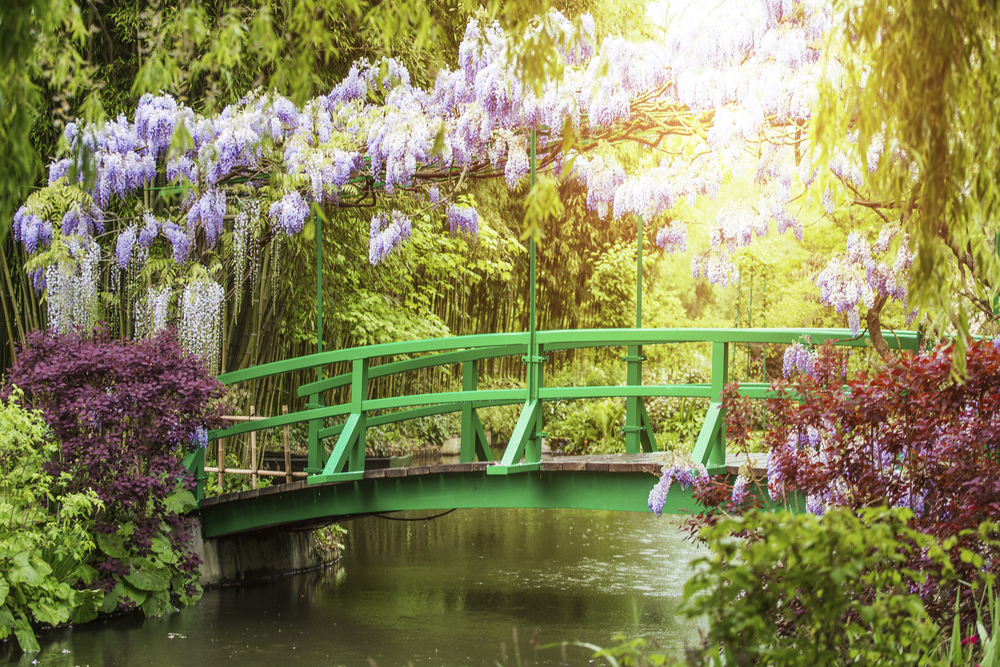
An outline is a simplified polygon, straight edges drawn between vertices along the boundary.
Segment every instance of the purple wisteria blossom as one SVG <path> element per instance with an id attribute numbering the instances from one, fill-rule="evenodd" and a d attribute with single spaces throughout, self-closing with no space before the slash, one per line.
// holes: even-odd
<path id="1" fill-rule="evenodd" d="M 782 375 L 786 378 L 790 378 L 793 373 L 797 372 L 807 375 L 812 375 L 815 363 L 815 355 L 813 351 L 805 346 L 801 343 L 796 342 L 785 349 L 783 360 Z"/>
<path id="2" fill-rule="evenodd" d="M 449 205 L 447 212 L 447 217 L 451 234 L 454 236 L 460 231 L 471 236 L 478 235 L 479 221 L 478 211 L 472 207 Z"/>
<path id="3" fill-rule="evenodd" d="M 309 205 L 296 190 L 288 193 L 280 200 L 273 203 L 269 210 L 269 217 L 287 236 L 291 236 L 301 231 L 309 214 L 310 209 Z"/>
<path id="4" fill-rule="evenodd" d="M 370 225 L 369 250 L 369 261 L 372 266 L 376 266 L 387 258 L 394 249 L 401 247 L 403 243 L 410 238 L 412 229 L 410 219 L 399 211 L 392 211 L 390 215 L 391 219 L 387 219 L 384 212 L 373 216 Z"/>

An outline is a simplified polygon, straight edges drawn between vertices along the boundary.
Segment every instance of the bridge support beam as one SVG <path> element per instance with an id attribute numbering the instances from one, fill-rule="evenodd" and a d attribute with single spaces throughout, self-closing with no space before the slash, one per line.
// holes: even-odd
<path id="1" fill-rule="evenodd" d="M 528 402 L 524 405 L 503 456 L 500 465 L 487 467 L 487 474 L 498 475 L 504 475 L 516 472 L 525 472 L 539 470 L 541 466 L 541 448 L 542 402 L 537 399 Z M 520 463 L 523 456 L 525 463 Z"/>
<path id="2" fill-rule="evenodd" d="M 712 361 L 711 403 L 697 441 L 692 457 L 695 461 L 703 464 L 710 474 L 724 471 L 726 457 L 725 434 L 725 411 L 722 406 L 721 399 L 723 389 L 728 380 L 729 344 L 725 342 L 713 342 Z"/>
<path id="3" fill-rule="evenodd" d="M 480 461 L 493 461 L 492 453 L 479 417 L 471 403 L 464 403 L 462 407 L 461 456 L 460 460 L 464 463 L 475 462 L 477 455 Z M 476 391 L 478 387 L 478 375 L 477 360 L 463 361 L 462 368 L 463 391 Z"/>
<path id="4" fill-rule="evenodd" d="M 345 481 L 361 479 L 364 475 L 367 420 L 363 407 L 363 401 L 367 398 L 368 382 L 368 359 L 355 359 L 352 367 L 351 412 L 337 441 L 321 473 L 307 478 L 309 484 L 337 481 Z"/>

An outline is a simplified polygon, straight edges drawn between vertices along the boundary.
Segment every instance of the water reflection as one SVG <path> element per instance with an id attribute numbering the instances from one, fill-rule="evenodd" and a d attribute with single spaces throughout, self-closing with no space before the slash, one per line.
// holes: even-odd
<path id="1" fill-rule="evenodd" d="M 8 645 L 6 659 L 14 664 L 63 666 L 88 665 L 281 665 L 320 661 L 325 665 L 367 666 L 369 657 L 382 667 L 407 664 L 452 666 L 493 664 L 502 658 L 501 645 L 512 655 L 512 630 L 520 630 L 519 649 L 531 653 L 529 642 L 536 630 L 541 644 L 580 639 L 606 645 L 617 632 L 650 635 L 666 648 L 677 650 L 697 636 L 695 624 L 676 615 L 690 560 L 698 554 L 695 547 L 681 538 L 676 523 L 642 514 L 577 510 L 461 510 L 430 521 L 394 521 L 371 516 L 348 523 L 347 550 L 339 568 L 290 576 L 254 585 L 209 591 L 198 605 L 157 619 L 129 618 L 44 633 L 42 653 L 17 657 Z M 559 664 L 558 649 L 537 653 L 539 664 Z"/>

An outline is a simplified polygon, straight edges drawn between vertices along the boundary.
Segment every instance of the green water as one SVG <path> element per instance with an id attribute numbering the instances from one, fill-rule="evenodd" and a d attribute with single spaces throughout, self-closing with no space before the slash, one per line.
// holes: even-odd
<path id="1" fill-rule="evenodd" d="M 535 651 L 531 645 L 581 640 L 607 646 L 617 632 L 650 636 L 672 653 L 698 637 L 696 624 L 676 615 L 690 561 L 699 551 L 680 534 L 674 521 L 645 514 L 567 510 L 461 510 L 431 521 L 403 522 L 369 517 L 348 522 L 345 554 L 337 568 L 284 577 L 262 583 L 207 592 L 199 604 L 156 619 L 127 618 L 41 633 L 42 652 L 18 657 L 8 644 L 3 655 L 11 664 L 64 666 L 205 665 L 212 667 L 246 666 L 336 665 L 389 667 L 408 664 L 454 666 L 514 663 L 515 648 L 540 664 L 561 664 L 559 648 Z M 587 664 L 583 652 L 570 652 L 571 664 Z"/>

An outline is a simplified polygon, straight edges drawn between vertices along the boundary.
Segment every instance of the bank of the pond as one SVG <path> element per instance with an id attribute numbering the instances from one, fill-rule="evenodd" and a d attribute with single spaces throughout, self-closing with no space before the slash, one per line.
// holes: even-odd
<path id="1" fill-rule="evenodd" d="M 370 516 L 349 522 L 344 553 L 337 566 L 250 584 L 209 590 L 198 604 L 155 619 L 126 618 L 41 633 L 42 652 L 19 657 L 12 646 L 3 647 L 7 664 L 67 666 L 84 665 L 263 665 L 315 664 L 365 666 L 370 658 L 382 667 L 405 664 L 455 666 L 502 663 L 504 651 L 513 663 L 513 630 L 517 628 L 519 651 L 532 653 L 531 640 L 536 631 L 541 643 L 580 639 L 608 645 L 617 632 L 650 635 L 667 650 L 678 651 L 697 636 L 696 624 L 676 615 L 690 561 L 699 551 L 678 532 L 676 523 L 639 514 L 567 510 L 462 510 L 428 521 L 400 521 Z M 551 650 L 538 653 L 539 664 L 559 664 L 559 651 Z M 394 519 L 420 517 L 392 515 Z"/>

